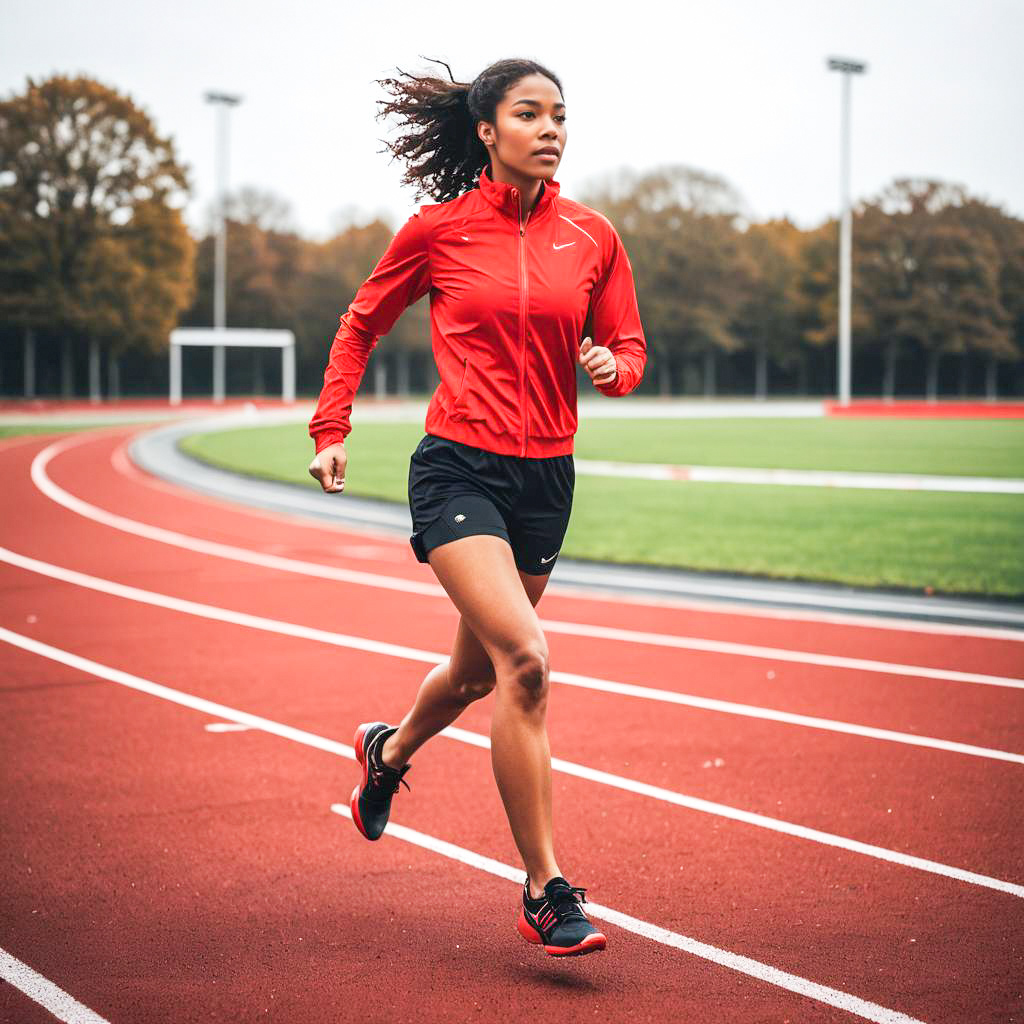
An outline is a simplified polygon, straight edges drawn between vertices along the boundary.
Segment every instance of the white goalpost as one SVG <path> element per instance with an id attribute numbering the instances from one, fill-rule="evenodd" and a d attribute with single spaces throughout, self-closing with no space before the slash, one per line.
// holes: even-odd
<path id="1" fill-rule="evenodd" d="M 170 405 L 180 405 L 182 400 L 182 347 L 187 346 L 214 346 L 213 400 L 218 403 L 224 401 L 224 351 L 225 347 L 267 347 L 280 348 L 282 355 L 282 402 L 295 403 L 295 337 L 291 330 L 246 328 L 180 328 L 171 331 L 169 348 L 170 368 Z"/>

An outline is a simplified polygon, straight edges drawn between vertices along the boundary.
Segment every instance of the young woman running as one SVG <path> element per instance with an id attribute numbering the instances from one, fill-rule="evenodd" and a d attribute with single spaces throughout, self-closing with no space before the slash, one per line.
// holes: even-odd
<path id="1" fill-rule="evenodd" d="M 502 60 L 485 69 L 470 85 L 431 77 L 381 80 L 398 97 L 379 113 L 400 113 L 414 129 L 389 148 L 410 161 L 403 181 L 438 200 L 408 217 L 340 320 L 310 431 L 317 451 L 309 470 L 327 492 L 343 492 L 351 406 L 372 348 L 408 306 L 430 291 L 432 346 L 440 380 L 427 408 L 424 436 L 411 456 L 408 486 L 414 534 L 409 539 L 418 561 L 428 563 L 461 615 L 449 660 L 428 672 L 411 709 L 397 726 L 376 720 L 357 727 L 353 745 L 363 773 L 350 798 L 353 822 L 366 839 L 379 839 L 414 751 L 457 718 L 470 703 L 496 690 L 491 729 L 491 753 L 494 776 L 527 874 L 517 924 L 520 935 L 554 955 L 579 955 L 606 948 L 606 939 L 581 910 L 585 888 L 570 886 L 555 860 L 552 831 L 550 752 L 545 722 L 549 685 L 548 647 L 535 609 L 557 557 L 569 521 L 575 478 L 573 459 L 578 362 L 602 394 L 619 397 L 635 389 L 645 369 L 646 350 L 629 259 L 612 224 L 600 213 L 564 197 L 554 176 L 568 139 L 561 83 L 552 72 L 530 60 Z"/>

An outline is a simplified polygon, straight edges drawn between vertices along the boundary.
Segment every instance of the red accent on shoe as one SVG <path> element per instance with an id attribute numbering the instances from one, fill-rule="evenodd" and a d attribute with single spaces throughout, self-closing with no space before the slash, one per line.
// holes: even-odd
<path id="1" fill-rule="evenodd" d="M 560 947 L 547 944 L 523 906 L 520 911 L 517 921 L 517 929 L 524 939 L 533 944 L 542 944 L 547 954 L 555 956 L 578 956 L 605 949 L 607 944 L 605 934 L 598 932 L 594 932 L 587 936 L 579 943 L 571 947 Z M 554 922 L 555 916 L 548 907 L 546 920 Z M 541 921 L 537 917 L 537 923 L 546 930 L 550 925 Z"/>
<path id="2" fill-rule="evenodd" d="M 543 942 L 542 937 L 529 921 L 525 912 L 525 908 L 521 908 L 517 922 L 517 928 L 519 932 L 527 941 L 535 944 L 539 944 Z"/>
<path id="3" fill-rule="evenodd" d="M 357 828 L 364 837 L 368 839 L 371 838 L 367 834 L 359 813 L 358 802 L 361 787 L 357 785 L 353 791 L 350 800 L 350 810 L 352 815 L 352 819 Z"/>
<path id="4" fill-rule="evenodd" d="M 559 947 L 544 945 L 544 949 L 548 954 L 556 956 L 564 956 L 583 955 L 595 951 L 606 949 L 606 938 L 601 932 L 594 932 L 584 938 L 582 942 L 572 947 Z"/>
<path id="5" fill-rule="evenodd" d="M 364 838 L 370 839 L 361 820 L 358 807 L 358 798 L 361 791 L 367 785 L 368 777 L 368 766 L 363 745 L 363 739 L 366 732 L 373 723 L 363 723 L 357 729 L 353 741 L 353 745 L 357 760 L 362 768 L 362 781 L 355 788 L 350 799 L 350 807 L 353 821 Z"/>

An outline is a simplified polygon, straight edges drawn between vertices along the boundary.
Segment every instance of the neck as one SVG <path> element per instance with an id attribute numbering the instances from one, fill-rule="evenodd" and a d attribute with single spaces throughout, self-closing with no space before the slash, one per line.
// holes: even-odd
<path id="1" fill-rule="evenodd" d="M 490 170 L 491 181 L 504 183 L 517 187 L 521 196 L 521 207 L 524 220 L 535 206 L 543 183 L 542 179 L 526 176 L 508 167 L 496 159 L 492 159 Z"/>

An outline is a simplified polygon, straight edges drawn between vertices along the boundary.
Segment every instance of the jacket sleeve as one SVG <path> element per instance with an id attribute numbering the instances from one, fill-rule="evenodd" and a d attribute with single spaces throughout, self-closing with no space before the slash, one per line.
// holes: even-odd
<path id="1" fill-rule="evenodd" d="M 316 409 L 309 425 L 309 435 L 314 441 L 316 454 L 332 443 L 344 440 L 351 430 L 350 417 L 353 398 L 358 390 L 371 352 L 381 335 L 387 334 L 405 309 L 424 295 L 430 287 L 429 257 L 425 229 L 418 211 L 412 215 L 395 235 L 374 270 L 360 288 L 346 311 L 339 319 L 339 327 L 332 344 Z"/>
<path id="2" fill-rule="evenodd" d="M 594 386 L 604 394 L 613 397 L 628 394 L 637 386 L 642 378 L 646 364 L 646 343 L 639 314 L 632 270 L 626 251 L 614 227 L 610 227 L 612 251 L 608 265 L 594 287 L 591 302 L 592 341 L 594 345 L 607 347 L 613 352 L 618 373 L 613 381 Z"/>

